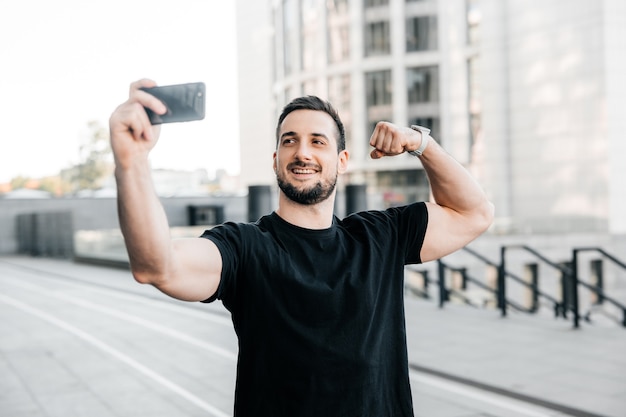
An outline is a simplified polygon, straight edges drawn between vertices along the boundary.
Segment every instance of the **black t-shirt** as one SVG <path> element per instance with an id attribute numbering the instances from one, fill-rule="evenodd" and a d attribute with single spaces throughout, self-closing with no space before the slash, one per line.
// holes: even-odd
<path id="1" fill-rule="evenodd" d="M 404 264 L 421 263 L 420 254 L 427 223 L 427 210 L 423 202 L 407 206 L 353 214 L 342 220 L 334 218 L 331 228 L 320 230 L 304 229 L 288 223 L 273 213 L 254 223 L 226 223 L 205 232 L 202 236 L 216 243 L 222 256 L 223 268 L 218 291 L 211 300 L 220 299 L 231 314 L 239 342 L 239 352 L 235 398 L 235 417 L 352 416 L 413 416 L 408 370 L 403 299 Z"/>

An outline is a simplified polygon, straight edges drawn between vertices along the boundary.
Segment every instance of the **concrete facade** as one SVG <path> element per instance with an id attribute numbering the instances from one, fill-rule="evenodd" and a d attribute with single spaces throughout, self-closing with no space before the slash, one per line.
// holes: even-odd
<path id="1" fill-rule="evenodd" d="M 116 202 L 115 198 L 60 198 L 56 199 L 0 199 L 0 254 L 13 254 L 18 252 L 20 239 L 18 222 L 18 218 L 28 215 L 34 215 L 37 222 L 40 236 L 47 240 L 49 236 L 48 230 L 56 236 L 66 235 L 68 233 L 59 233 L 57 224 L 51 224 L 50 220 L 58 223 L 61 219 L 66 227 L 71 227 L 73 232 L 81 230 L 104 230 L 119 229 Z M 180 198 L 161 198 L 162 202 L 171 227 L 189 226 L 188 206 L 223 206 L 224 221 L 246 221 L 246 196 L 243 197 L 202 197 Z"/>
<path id="2" fill-rule="evenodd" d="M 552 0 L 547 2 L 481 1 L 483 38 L 480 48 L 482 85 L 492 87 L 483 89 L 484 161 L 485 174 L 479 179 L 495 201 L 502 230 L 528 233 L 543 232 L 595 232 L 624 233 L 617 212 L 610 207 L 619 205 L 625 193 L 612 185 L 621 178 L 614 162 L 616 156 L 623 158 L 626 154 L 617 144 L 625 131 L 616 128 L 619 123 L 613 109 L 624 108 L 624 98 L 614 99 L 608 89 L 611 76 L 624 61 L 615 42 L 606 42 L 607 20 L 604 15 L 605 8 L 618 3 L 610 0 L 597 2 L 580 1 L 570 2 Z M 621 13 L 622 23 L 626 23 L 626 15 Z"/>
<path id="3" fill-rule="evenodd" d="M 365 75 L 368 71 L 391 70 L 392 78 L 391 121 L 405 126 L 408 114 L 406 68 L 437 65 L 439 80 L 438 112 L 441 124 L 437 140 L 475 175 L 496 205 L 496 219 L 492 234 L 548 234 L 589 233 L 626 234 L 626 191 L 620 181 L 626 176 L 626 150 L 624 109 L 626 105 L 626 55 L 626 5 L 621 0 L 534 0 L 523 2 L 508 0 L 427 0 L 421 1 L 389 0 L 388 4 L 366 9 L 363 0 L 348 1 L 350 56 L 346 62 L 327 63 L 327 1 L 290 2 L 296 10 L 288 13 L 300 19 L 288 20 L 283 10 L 288 2 L 274 1 L 251 2 L 238 0 L 241 113 L 242 173 L 243 183 L 274 184 L 265 154 L 271 155 L 274 144 L 274 121 L 281 107 L 293 96 L 316 93 L 327 99 L 330 78 L 343 74 L 350 76 L 349 104 L 351 167 L 345 183 L 369 182 L 378 171 L 421 170 L 420 164 L 411 158 L 390 158 L 380 161 L 369 160 Z M 288 75 L 283 72 L 284 54 L 302 54 L 302 39 L 285 53 L 284 25 L 301 32 L 303 6 L 314 13 L 319 24 L 315 65 L 303 70 L 301 59 Z M 438 49 L 405 54 L 406 15 L 437 16 Z M 373 16 L 390 20 L 391 51 L 386 55 L 363 57 L 365 21 Z M 478 103 L 471 103 L 469 61 L 475 60 Z M 470 132 L 470 104 L 480 109 L 480 128 L 474 138 Z M 468 41 L 469 9 L 479 34 L 477 40 Z"/>

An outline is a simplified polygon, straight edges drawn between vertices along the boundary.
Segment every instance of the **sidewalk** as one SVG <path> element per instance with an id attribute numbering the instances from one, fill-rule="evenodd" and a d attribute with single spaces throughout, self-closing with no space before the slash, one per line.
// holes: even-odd
<path id="1" fill-rule="evenodd" d="M 502 319 L 499 312 L 451 304 L 439 309 L 436 302 L 417 299 L 406 295 L 407 334 L 416 417 L 458 417 L 591 416 L 626 417 L 626 329 L 618 326 L 594 326 L 583 322 L 580 329 L 574 331 L 571 321 L 514 314 Z M 170 346 L 164 358 L 176 356 L 184 374 L 193 370 L 195 380 L 184 382 L 197 397 L 226 411 L 232 403 L 230 381 L 234 376 L 234 362 L 225 362 L 218 382 L 206 381 L 216 369 L 193 369 L 207 360 L 196 347 L 186 352 L 186 343 L 159 340 L 153 333 L 139 333 L 135 326 L 123 331 L 122 324 L 114 321 L 105 326 L 101 312 L 106 304 L 114 314 L 137 314 L 141 317 L 154 317 L 155 311 L 163 314 L 168 301 L 150 288 L 134 283 L 128 271 L 40 258 L 0 257 L 0 294 L 44 310 L 43 300 L 52 303 L 54 297 L 76 296 L 81 303 L 94 303 L 90 308 L 98 314 L 81 313 L 77 318 L 76 308 L 65 304 L 52 312 L 61 320 L 77 320 L 71 325 L 78 326 L 95 322 L 99 331 L 95 335 L 111 345 L 125 347 L 122 353 L 143 360 L 135 351 L 141 352 L 143 341 L 149 346 Z M 86 359 L 59 354 L 72 346 L 80 353 L 80 343 L 46 327 L 52 338 L 41 339 L 58 345 L 34 346 L 28 340 L 43 338 L 37 332 L 44 328 L 36 318 L 26 317 L 6 303 L 0 302 L 0 327 L 5 332 L 0 343 L 0 357 L 4 370 L 15 376 L 12 383 L 5 374 L 0 379 L 0 415 L 13 417 L 67 415 L 51 413 L 43 402 L 21 414 L 5 414 L 2 406 L 12 399 L 7 396 L 30 398 L 42 381 L 54 379 L 45 366 L 48 357 L 68 357 L 62 367 L 75 368 L 74 360 L 93 366 Z M 101 415 L 85 405 L 86 416 L 144 416 L 136 411 L 131 414 L 112 412 L 120 405 L 105 402 L 96 388 L 103 382 L 85 378 L 78 367 L 74 372 L 83 388 L 68 383 L 73 389 L 85 392 L 85 398 L 95 396 L 103 405 Z M 226 332 L 221 340 L 233 353 L 236 345 L 221 305 L 192 303 L 184 306 L 195 314 L 213 312 L 226 322 L 214 331 Z M 149 298 L 159 305 L 142 307 L 135 303 L 108 300 L 106 296 L 89 299 L 89 284 L 122 293 L 124 297 Z M 169 314 L 158 322 L 163 326 L 173 326 L 178 331 L 193 335 L 199 325 L 188 318 L 180 324 L 167 322 L 178 318 Z M 29 380 L 19 371 L 37 351 L 42 362 Z M 36 284 L 45 290 L 39 298 L 31 291 L 16 289 L 16 279 L 25 286 Z M 138 377 L 129 371 L 114 377 L 127 379 L 111 385 L 127 384 L 127 380 Z M 163 363 L 162 374 L 177 377 L 170 365 Z M 164 393 L 156 389 L 152 401 L 164 403 Z M 221 415 L 217 413 L 200 413 L 196 410 L 174 415 Z M 127 393 L 128 409 L 133 409 L 133 393 Z M 210 394 L 222 391 L 221 397 L 211 399 Z M 144 385 L 140 392 L 145 398 L 149 396 Z M 22 363 L 12 363 L 13 358 L 21 358 Z M 182 409 L 195 409 L 187 405 L 178 405 Z M 77 292 L 80 286 L 85 287 L 80 296 Z M 148 313 L 138 308 L 153 308 Z M 162 410 L 160 415 L 171 415 Z"/>
<path id="2" fill-rule="evenodd" d="M 580 329 L 574 329 L 570 320 L 530 316 L 510 311 L 508 318 L 501 318 L 499 311 L 478 309 L 449 303 L 439 310 L 437 303 L 407 298 L 406 307 L 410 362 L 417 368 L 453 379 L 459 379 L 465 382 L 521 398 L 562 406 L 560 410 L 583 416 L 599 415 L 617 417 L 626 417 L 626 329 L 619 326 L 595 326 L 582 321 Z"/>

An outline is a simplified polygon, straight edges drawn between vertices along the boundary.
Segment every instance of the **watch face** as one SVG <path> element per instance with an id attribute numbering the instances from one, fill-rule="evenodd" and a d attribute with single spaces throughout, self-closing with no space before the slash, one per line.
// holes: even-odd
<path id="1" fill-rule="evenodd" d="M 414 130 L 419 131 L 422 133 L 429 134 L 430 130 L 430 129 L 427 128 L 422 126 L 416 125 L 411 125 L 411 128 Z"/>

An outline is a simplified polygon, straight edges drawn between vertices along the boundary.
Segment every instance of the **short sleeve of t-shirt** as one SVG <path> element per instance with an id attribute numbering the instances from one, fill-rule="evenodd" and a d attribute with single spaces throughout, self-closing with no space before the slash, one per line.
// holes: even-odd
<path id="1" fill-rule="evenodd" d="M 347 225 L 355 222 L 353 218 L 357 218 L 356 224 L 369 223 L 372 225 L 368 229 L 369 239 L 377 239 L 384 242 L 392 238 L 398 240 L 398 247 L 404 248 L 404 264 L 414 264 L 421 263 L 421 259 L 420 254 L 424 239 L 428 221 L 428 212 L 425 202 L 419 202 L 408 205 L 390 208 L 383 211 L 372 211 L 360 212 L 349 216 L 344 221 Z"/>
<path id="2" fill-rule="evenodd" d="M 204 302 L 212 302 L 219 298 L 222 299 L 222 294 L 234 291 L 234 281 L 228 277 L 237 276 L 237 269 L 240 261 L 244 258 L 243 254 L 244 250 L 244 240 L 241 234 L 245 234 L 245 229 L 256 227 L 254 225 L 228 222 L 206 231 L 200 237 L 209 239 L 217 246 L 221 256 L 222 262 L 222 269 L 220 283 L 218 289 L 215 294 Z"/>
<path id="3" fill-rule="evenodd" d="M 398 240 L 398 247 L 405 249 L 404 264 L 411 264 L 421 263 L 420 253 L 424 238 L 428 221 L 428 215 L 425 203 L 419 202 L 404 206 L 394 207 L 381 211 L 375 210 L 355 213 L 338 222 L 343 228 L 355 228 L 364 230 L 363 238 L 384 242 L 391 238 Z M 266 249 L 275 243 L 273 235 L 263 226 L 264 218 L 255 223 L 240 223 L 228 222 L 204 232 L 202 237 L 209 239 L 217 245 L 222 258 L 222 270 L 220 282 L 217 293 L 204 302 L 210 302 L 220 299 L 231 298 L 236 289 L 236 279 L 240 267 L 249 260 L 268 255 Z"/>

